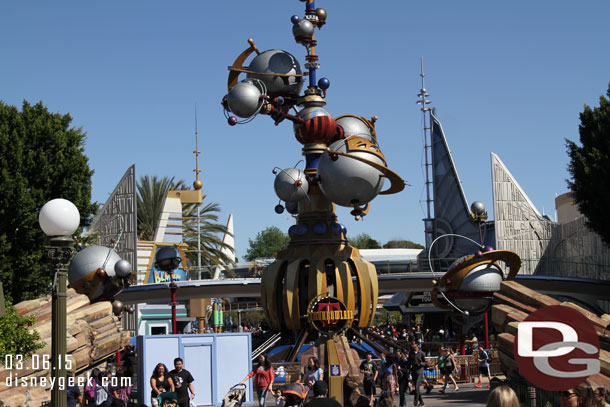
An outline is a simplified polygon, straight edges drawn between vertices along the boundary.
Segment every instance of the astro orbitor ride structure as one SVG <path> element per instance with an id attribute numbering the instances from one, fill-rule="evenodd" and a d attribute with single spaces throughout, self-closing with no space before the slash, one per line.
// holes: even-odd
<path id="1" fill-rule="evenodd" d="M 248 123 L 257 115 L 267 115 L 277 124 L 285 120 L 291 121 L 296 139 L 303 145 L 302 152 L 306 162 L 304 170 L 293 168 L 272 170 L 276 176 L 274 185 L 277 196 L 285 203 L 276 206 L 276 212 L 281 213 L 285 210 L 297 216 L 297 222 L 288 231 L 291 240 L 287 248 L 279 253 L 275 262 L 264 272 L 262 279 L 262 303 L 271 327 L 276 330 L 300 330 L 313 326 L 325 334 L 337 333 L 352 326 L 365 327 L 371 325 L 377 304 L 377 274 L 374 266 L 361 257 L 358 250 L 350 246 L 346 236 L 346 228 L 338 222 L 334 205 L 353 208 L 351 213 L 357 220 L 368 213 L 371 201 L 378 195 L 397 193 L 404 189 L 405 184 L 401 177 L 389 169 L 380 148 L 374 125 L 377 118 L 368 119 L 350 114 L 333 117 L 324 107 L 326 94 L 331 82 L 326 78 L 316 78 L 319 67 L 314 29 L 321 29 L 326 22 L 326 10 L 315 7 L 314 0 L 306 0 L 305 17 L 291 16 L 293 38 L 306 49 L 305 74 L 297 59 L 286 51 L 275 49 L 259 52 L 252 39 L 248 40 L 250 45 L 229 68 L 228 91 L 222 102 L 229 125 Z M 246 67 L 246 61 L 252 54 L 256 54 Z M 305 83 L 307 88 L 300 94 Z M 323 297 L 333 299 L 326 302 Z M 240 81 L 240 74 L 246 74 Z"/>

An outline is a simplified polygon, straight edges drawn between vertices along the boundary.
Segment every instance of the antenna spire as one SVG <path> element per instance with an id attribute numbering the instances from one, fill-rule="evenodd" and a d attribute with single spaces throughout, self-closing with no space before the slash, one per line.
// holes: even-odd
<path id="1" fill-rule="evenodd" d="M 199 168 L 199 156 L 200 152 L 198 148 L 198 134 L 197 111 L 197 106 L 195 103 L 195 151 L 192 152 L 195 154 L 196 162 L 196 169 L 195 167 L 194 171 L 196 174 L 196 179 L 193 184 L 194 189 L 199 191 L 202 187 L 202 183 L 200 179 L 199 178 L 199 174 L 201 171 Z"/>
<path id="2" fill-rule="evenodd" d="M 426 215 L 426 219 L 424 219 L 426 239 L 426 248 L 430 248 L 434 236 L 434 230 L 433 219 L 431 215 L 431 205 L 433 201 L 431 197 L 431 186 L 433 182 L 430 173 L 431 161 L 431 153 L 430 132 L 431 128 L 427 123 L 427 113 L 431 109 L 426 106 L 432 102 L 426 98 L 429 96 L 425 88 L 424 77 L 425 79 L 423 57 L 422 55 L 421 60 L 420 76 L 421 78 L 421 88 L 418 96 L 420 99 L 416 102 L 421 106 L 420 110 L 422 111 L 423 117 L 424 144 L 425 162 L 425 175 L 426 197 L 426 204 L 427 210 Z"/>

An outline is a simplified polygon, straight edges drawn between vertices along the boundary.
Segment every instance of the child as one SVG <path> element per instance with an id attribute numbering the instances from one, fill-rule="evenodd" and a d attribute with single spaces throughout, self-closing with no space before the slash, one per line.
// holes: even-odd
<path id="1" fill-rule="evenodd" d="M 282 388 L 278 388 L 273 394 L 275 398 L 275 406 L 278 407 L 284 407 L 286 403 L 286 399 L 284 396 Z"/>

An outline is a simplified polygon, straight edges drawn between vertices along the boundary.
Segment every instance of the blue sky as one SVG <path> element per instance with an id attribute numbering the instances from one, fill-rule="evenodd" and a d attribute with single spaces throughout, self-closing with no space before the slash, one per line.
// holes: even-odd
<path id="1" fill-rule="evenodd" d="M 579 114 L 584 104 L 595 105 L 610 83 L 610 55 L 608 51 L 610 2 L 606 1 L 388 1 L 317 1 L 315 6 L 327 9 L 328 22 L 316 35 L 321 66 L 318 76 L 331 79 L 326 108 L 334 115 L 380 116 L 376 126 L 380 145 L 391 167 L 412 185 L 398 195 L 377 197 L 366 220 L 355 223 L 345 207 L 337 211 L 350 236 L 365 232 L 382 242 L 399 237 L 423 243 L 423 219 L 422 118 L 415 101 L 420 88 L 420 56 L 424 57 L 427 89 L 445 130 L 468 200 L 482 200 L 491 212 L 490 151 L 499 155 L 538 208 L 554 216 L 554 195 L 566 192 L 567 162 L 564 139 L 578 139 Z M 273 211 L 278 200 L 273 191 L 273 167 L 293 167 L 302 157 L 290 123 L 276 125 L 263 115 L 247 125 L 228 127 L 219 103 L 226 91 L 227 70 L 252 36 L 260 50 L 279 48 L 294 54 L 304 65 L 305 50 L 292 38 L 290 16 L 304 14 L 304 3 L 296 0 L 164 2 L 160 1 L 54 2 L 9 1 L 0 6 L 0 100 L 19 107 L 24 99 L 32 103 L 41 100 L 52 112 L 69 113 L 87 134 L 86 153 L 94 170 L 93 200 L 104 202 L 128 166 L 135 163 L 137 175 L 173 176 L 191 182 L 194 178 L 194 108 L 198 108 L 201 176 L 208 199 L 221 204 L 223 222 L 230 212 L 235 216 L 236 250 L 241 259 L 255 233 L 273 224 L 286 231 L 293 221 Z"/>

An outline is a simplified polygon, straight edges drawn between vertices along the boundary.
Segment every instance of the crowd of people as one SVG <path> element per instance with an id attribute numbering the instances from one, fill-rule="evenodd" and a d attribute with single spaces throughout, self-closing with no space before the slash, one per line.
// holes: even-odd
<path id="1" fill-rule="evenodd" d="M 373 352 L 368 352 L 365 359 L 360 366 L 360 370 L 363 376 L 363 387 L 364 393 L 369 399 L 369 405 L 373 406 L 376 402 L 376 394 L 377 382 L 381 382 L 381 398 L 389 398 L 391 403 L 394 403 L 395 394 L 398 393 L 400 407 L 406 407 L 408 393 L 414 396 L 413 406 L 417 407 L 425 406 L 421 395 L 422 387 L 428 394 L 434 386 L 428 382 L 424 374 L 426 367 L 426 355 L 421 351 L 419 341 L 413 340 L 410 345 L 411 349 L 408 353 L 400 351 L 389 355 L 381 354 L 381 363 L 379 369 L 373 360 Z M 443 373 L 452 378 L 453 367 L 449 371 L 450 366 L 456 367 L 452 354 L 449 354 L 449 359 L 445 359 L 445 353 L 443 350 Z M 460 390 L 456 383 L 455 389 Z M 448 361 L 454 361 L 451 365 Z"/>
<path id="2" fill-rule="evenodd" d="M 419 343 L 420 347 L 425 342 L 452 342 L 457 340 L 457 334 L 450 328 L 443 328 L 433 331 L 429 328 L 422 328 L 420 324 L 413 326 L 410 330 L 405 327 L 397 327 L 396 325 L 389 324 L 385 325 L 381 325 L 369 328 L 371 332 L 373 332 L 380 336 L 390 340 L 399 341 L 406 341 L 410 342 L 415 341 Z"/>
<path id="3" fill-rule="evenodd" d="M 76 407 L 76 405 L 91 407 L 125 407 L 128 405 L 131 389 L 130 380 L 122 380 L 129 376 L 122 370 L 108 369 L 104 371 L 94 367 L 81 393 L 80 388 L 76 385 L 69 386 L 66 390 L 68 407 Z M 73 377 L 73 373 L 68 373 L 68 377 Z"/>

